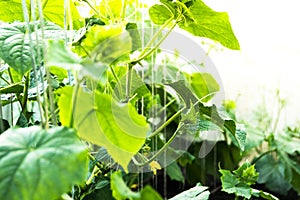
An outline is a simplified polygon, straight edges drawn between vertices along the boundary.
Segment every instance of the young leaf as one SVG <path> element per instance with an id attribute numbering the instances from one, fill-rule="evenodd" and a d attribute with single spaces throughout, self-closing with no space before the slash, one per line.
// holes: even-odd
<path id="1" fill-rule="evenodd" d="M 187 20 L 182 20 L 179 24 L 180 28 L 185 30 L 196 36 L 205 37 L 220 42 L 224 46 L 230 49 L 236 50 L 240 49 L 239 43 L 233 32 L 227 13 L 214 11 L 206 5 L 200 0 L 195 0 L 192 5 L 189 9 L 189 16 L 185 16 Z"/>
<path id="2" fill-rule="evenodd" d="M 122 172 L 120 171 L 116 171 L 118 172 L 114 172 L 111 176 L 111 188 L 113 196 L 116 200 L 120 200 L 135 199 L 141 199 L 140 197 L 140 193 L 131 191 L 128 187 L 124 181 L 122 177 Z"/>
<path id="3" fill-rule="evenodd" d="M 105 147 L 108 152 L 116 162 L 118 162 L 127 172 L 127 166 L 133 155 L 135 155 L 145 142 L 146 134 L 149 129 L 149 127 L 144 117 L 138 114 L 135 108 L 130 104 L 120 104 L 114 101 L 111 96 L 103 94 L 97 92 L 94 94 L 87 93 L 79 90 L 77 94 L 77 100 L 75 105 L 75 112 L 73 113 L 74 125 L 77 129 L 80 137 L 100 146 Z M 70 123 L 72 99 L 73 89 L 70 87 L 66 87 L 60 91 L 61 95 L 58 103 L 60 110 L 61 121 L 63 125 L 69 125 Z"/>
<path id="4" fill-rule="evenodd" d="M 9 129 L 0 136 L 0 188 L 0 196 L 10 200 L 29 199 L 35 200 L 46 199 L 55 199 L 69 190 L 72 185 L 81 183 L 85 180 L 88 169 L 88 159 L 87 152 L 73 129 L 69 129 L 64 127 L 59 127 L 46 130 L 36 126 L 26 128 L 19 128 Z"/>
<path id="5" fill-rule="evenodd" d="M 33 61 L 34 59 L 36 64 L 40 64 L 38 59 L 38 55 L 43 56 L 43 43 L 41 33 L 43 27 L 44 33 L 45 39 L 55 38 L 60 39 L 64 39 L 65 35 L 60 27 L 52 23 L 45 23 L 44 27 L 39 26 L 41 25 L 37 22 L 32 22 L 29 24 L 30 30 L 27 29 L 27 23 L 22 23 L 16 22 L 11 24 L 7 24 L 0 26 L 0 57 L 11 67 L 21 75 L 23 75 L 32 68 L 34 62 Z M 32 44 L 30 44 L 29 36 L 32 40 Z M 35 36 L 38 35 L 38 38 Z"/>
<path id="6" fill-rule="evenodd" d="M 181 199 L 188 200 L 208 200 L 209 198 L 210 193 L 207 189 L 209 188 L 204 186 L 202 186 L 199 182 L 196 186 L 188 190 L 181 193 L 170 199 L 171 200 L 183 200 Z"/>

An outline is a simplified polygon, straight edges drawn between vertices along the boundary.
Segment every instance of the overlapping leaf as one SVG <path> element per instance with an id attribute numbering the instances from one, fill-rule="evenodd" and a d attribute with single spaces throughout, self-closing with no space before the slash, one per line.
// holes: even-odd
<path id="1" fill-rule="evenodd" d="M 42 28 L 39 22 L 34 22 L 30 23 L 28 28 L 27 23 L 16 22 L 11 24 L 5 24 L 0 27 L 0 57 L 11 67 L 20 74 L 23 75 L 28 71 L 33 68 L 33 63 L 40 64 L 43 54 L 43 50 L 42 29 L 44 29 L 44 35 L 45 39 L 55 38 L 59 38 L 64 39 L 65 35 L 60 27 L 52 23 L 46 23 Z"/>
<path id="2" fill-rule="evenodd" d="M 105 147 L 114 160 L 120 164 L 127 171 L 127 166 L 133 155 L 137 153 L 144 143 L 149 128 L 144 117 L 138 114 L 134 107 L 130 104 L 120 104 L 114 101 L 111 96 L 99 93 L 91 94 L 78 90 L 77 99 L 75 105 L 75 112 L 73 112 L 74 124 L 82 138 L 97 145 Z M 60 114 L 62 124 L 69 125 L 72 112 L 71 108 L 73 91 L 71 87 L 65 87 L 61 92 L 61 96 L 59 100 Z"/>

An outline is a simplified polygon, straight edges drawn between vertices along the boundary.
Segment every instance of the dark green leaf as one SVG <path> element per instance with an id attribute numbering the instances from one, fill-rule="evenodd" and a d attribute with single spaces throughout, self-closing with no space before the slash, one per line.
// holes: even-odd
<path id="1" fill-rule="evenodd" d="M 15 83 L 2 88 L 0 88 L 0 94 L 15 93 L 22 93 L 24 88 L 24 83 L 22 82 L 18 82 L 20 83 Z"/>
<path id="2" fill-rule="evenodd" d="M 74 130 L 62 127 L 44 130 L 39 127 L 34 126 L 27 128 L 16 128 L 8 130 L 0 136 L 0 188 L 0 196 L 8 200 L 17 200 L 24 199 L 29 200 L 54 199 L 58 197 L 69 190 L 72 185 L 82 183 L 86 177 L 88 165 L 87 152 L 76 134 Z"/>
<path id="3" fill-rule="evenodd" d="M 167 166 L 167 173 L 171 180 L 175 180 L 180 182 L 184 182 L 184 178 L 181 170 L 177 163 L 178 162 L 175 162 L 171 163 L 171 164 Z"/>
<path id="4" fill-rule="evenodd" d="M 64 39 L 65 35 L 60 27 L 52 23 L 45 23 L 43 27 L 37 22 L 31 22 L 29 25 L 29 31 L 27 28 L 27 23 L 22 23 L 16 22 L 11 24 L 7 24 L 0 26 L 0 57 L 11 67 L 21 75 L 23 75 L 32 68 L 34 63 L 39 65 L 42 60 L 40 60 L 43 55 L 43 48 L 42 29 L 44 29 L 44 38 L 47 39 L 53 38 L 60 39 Z M 31 36 L 32 43 L 29 41 Z"/>
<path id="5" fill-rule="evenodd" d="M 279 161 L 275 161 L 273 157 L 270 155 L 266 155 L 259 159 L 256 163 L 256 168 L 259 174 L 259 178 L 257 182 L 261 184 L 266 184 L 266 187 L 270 190 L 280 194 L 286 195 L 289 190 L 290 190 L 292 186 L 291 185 L 286 179 L 286 178 L 291 180 L 291 177 L 285 177 L 285 173 L 286 167 L 283 163 Z M 280 190 L 277 189 L 280 188 Z"/>

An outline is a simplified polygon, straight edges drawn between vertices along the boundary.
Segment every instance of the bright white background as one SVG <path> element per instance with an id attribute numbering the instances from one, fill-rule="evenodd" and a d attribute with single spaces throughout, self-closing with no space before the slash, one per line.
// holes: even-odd
<path id="1" fill-rule="evenodd" d="M 238 103 L 239 112 L 246 117 L 257 105 L 261 103 L 264 97 L 271 109 L 274 105 L 275 89 L 280 89 L 281 96 L 287 100 L 287 106 L 283 113 L 281 122 L 289 124 L 300 120 L 300 57 L 300 0 L 205 0 L 205 3 L 217 11 L 224 11 L 228 13 L 235 33 L 240 43 L 241 47 L 241 51 L 232 51 L 228 50 L 211 52 L 210 56 L 213 60 L 221 76 L 225 90 L 226 98 L 235 99 L 239 94 Z"/>

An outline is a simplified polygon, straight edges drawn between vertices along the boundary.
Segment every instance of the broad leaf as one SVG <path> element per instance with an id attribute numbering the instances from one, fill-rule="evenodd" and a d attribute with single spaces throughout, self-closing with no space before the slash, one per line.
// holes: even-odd
<path id="1" fill-rule="evenodd" d="M 228 170 L 219 170 L 222 175 L 221 178 L 222 186 L 222 190 L 230 194 L 234 193 L 236 196 L 240 196 L 244 197 L 248 199 L 252 196 L 252 188 L 250 188 L 251 185 L 255 183 L 258 177 L 258 173 L 256 171 L 254 167 L 254 165 L 250 165 L 249 163 L 244 163 L 244 164 L 232 173 Z"/>
<path id="2" fill-rule="evenodd" d="M 140 199 L 140 193 L 131 191 L 128 187 L 124 181 L 122 177 L 122 173 L 121 171 L 117 171 L 111 175 L 111 188 L 113 196 L 116 200 L 120 200 L 135 199 Z"/>
<path id="3" fill-rule="evenodd" d="M 183 200 L 181 199 L 188 200 L 208 200 L 209 198 L 210 192 L 208 191 L 208 187 L 202 186 L 202 185 L 198 183 L 196 186 L 188 190 L 181 193 L 170 199 L 171 200 Z"/>
<path id="4" fill-rule="evenodd" d="M 53 199 L 57 198 L 62 194 L 68 191 L 72 185 L 82 183 L 86 177 L 88 165 L 87 152 L 73 129 L 69 129 L 64 127 L 59 127 L 46 130 L 34 126 L 27 128 L 16 128 L 8 130 L 0 136 L 0 196 L 10 200 L 16 200 L 23 199 L 27 200 Z"/>
<path id="5" fill-rule="evenodd" d="M 133 155 L 135 155 L 145 142 L 146 134 L 149 129 L 149 127 L 144 117 L 138 114 L 135 108 L 130 104 L 120 104 L 114 101 L 110 96 L 96 92 L 95 94 L 86 93 L 81 90 L 79 90 L 77 94 L 77 98 L 75 106 L 75 112 L 73 112 L 74 124 L 78 131 L 80 137 L 100 146 L 105 147 L 108 152 L 116 162 L 118 162 L 127 172 L 127 166 Z M 66 87 L 60 91 L 61 95 L 58 103 L 60 110 L 61 121 L 63 125 L 69 125 L 70 123 L 72 99 L 71 99 L 73 91 L 72 87 Z"/>
<path id="6" fill-rule="evenodd" d="M 33 22 L 29 24 L 29 31 L 26 23 L 15 22 L 11 24 L 7 24 L 0 26 L 0 57 L 11 67 L 20 74 L 23 75 L 32 68 L 34 63 L 39 65 L 42 60 L 41 59 L 43 55 L 43 48 L 42 29 L 44 29 L 44 35 L 45 39 L 55 38 L 60 39 L 58 38 L 64 39 L 65 35 L 60 27 L 52 23 L 45 23 L 44 28 L 37 22 Z M 31 37 L 32 43 L 29 42 Z"/>
<path id="7" fill-rule="evenodd" d="M 20 83 L 15 83 L 2 88 L 1 86 L 0 90 L 0 94 L 16 93 L 22 93 L 24 88 L 24 83 L 22 82 L 18 82 Z"/>
<path id="8" fill-rule="evenodd" d="M 286 195 L 289 190 L 290 190 L 292 186 L 291 185 L 286 179 L 291 179 L 291 177 L 285 177 L 285 173 L 286 167 L 281 161 L 275 161 L 273 157 L 270 155 L 266 155 L 259 159 L 256 163 L 256 168 L 259 174 L 259 176 L 258 183 L 263 184 L 265 184 L 268 189 L 277 193 L 281 194 Z M 280 188 L 280 190 L 277 189 Z"/>
<path id="9" fill-rule="evenodd" d="M 60 0 L 44 0 L 40 1 L 41 5 L 43 14 L 43 18 L 49 21 L 51 21 L 61 26 L 62 27 L 64 27 L 64 19 L 65 11 L 64 13 L 65 7 L 65 2 Z M 24 16 L 22 6 L 22 0 L 0 0 L 0 8 L 1 6 L 0 15 L 0 20 L 7 22 L 22 21 L 24 21 Z M 78 29 L 82 27 L 84 25 L 82 16 L 81 18 L 79 14 L 79 13 L 72 0 L 68 1 L 70 7 L 69 8 L 71 11 L 72 17 L 71 15 L 73 26 L 73 28 Z M 27 8 L 29 13 L 30 0 L 26 0 Z M 37 9 L 35 16 L 39 16 L 39 13 Z M 30 16 L 31 20 L 34 17 Z M 38 8 L 38 5 L 36 5 L 36 8 Z M 67 19 L 69 22 L 69 17 Z"/>
<path id="10" fill-rule="evenodd" d="M 154 23 L 158 25 L 162 25 L 168 20 L 171 18 L 173 18 L 173 15 L 165 5 L 155 5 L 151 7 L 150 6 L 149 12 L 149 16 L 150 14 L 151 19 Z"/>
<path id="11" fill-rule="evenodd" d="M 193 5 L 189 8 L 189 13 L 188 11 L 189 16 L 185 16 L 186 20 L 182 20 L 179 24 L 180 28 L 185 30 L 196 36 L 205 37 L 220 42 L 224 46 L 230 49 L 238 50 L 240 48 L 239 43 L 233 32 L 229 19 L 228 14 L 224 12 L 218 12 L 214 11 L 206 5 L 200 0 L 193 1 Z"/>

